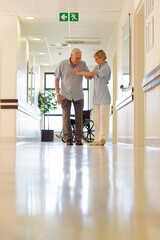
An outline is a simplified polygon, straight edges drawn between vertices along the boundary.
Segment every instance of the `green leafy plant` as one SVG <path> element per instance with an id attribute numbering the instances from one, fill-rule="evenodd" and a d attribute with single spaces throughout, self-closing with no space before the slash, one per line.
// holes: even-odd
<path id="1" fill-rule="evenodd" d="M 57 105 L 56 94 L 53 90 L 47 90 L 44 92 L 39 91 L 38 98 L 38 106 L 40 110 L 42 117 L 45 114 L 50 113 L 52 111 L 57 109 Z M 48 130 L 49 128 L 49 115 L 48 117 Z"/>

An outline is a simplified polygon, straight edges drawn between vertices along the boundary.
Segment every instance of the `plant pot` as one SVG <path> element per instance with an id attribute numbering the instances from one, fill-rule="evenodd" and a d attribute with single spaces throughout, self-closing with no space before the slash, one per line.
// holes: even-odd
<path id="1" fill-rule="evenodd" d="M 41 141 L 44 142 L 53 142 L 54 140 L 54 130 L 41 130 Z"/>

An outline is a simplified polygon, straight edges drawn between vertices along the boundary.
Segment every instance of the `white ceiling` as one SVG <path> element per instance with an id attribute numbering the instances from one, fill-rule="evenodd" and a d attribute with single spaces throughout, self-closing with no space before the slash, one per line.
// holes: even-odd
<path id="1" fill-rule="evenodd" d="M 48 65 L 56 66 L 60 61 L 69 57 L 71 49 L 78 46 L 82 51 L 82 59 L 86 61 L 89 66 L 94 66 L 94 60 L 93 55 L 96 50 L 101 49 L 106 50 L 106 49 L 115 26 L 119 18 L 121 10 L 124 4 L 125 0 L 80 0 L 82 1 L 74 0 L 4 0 L 0 0 L 0 15 L 19 16 L 20 20 L 22 24 L 23 30 L 29 41 L 31 52 L 36 54 L 36 58 L 41 65 L 50 64 Z M 59 22 L 59 12 L 79 12 L 79 22 Z M 49 43 L 53 44 L 58 43 L 64 43 L 71 40 L 78 41 L 82 41 L 86 44 L 70 44 L 67 46 L 59 47 L 53 46 L 49 46 Z M 25 20 L 26 15 L 36 17 L 34 20 Z M 42 39 L 41 41 L 32 41 L 33 37 L 38 37 Z M 39 53 L 45 53 L 42 55 Z"/>

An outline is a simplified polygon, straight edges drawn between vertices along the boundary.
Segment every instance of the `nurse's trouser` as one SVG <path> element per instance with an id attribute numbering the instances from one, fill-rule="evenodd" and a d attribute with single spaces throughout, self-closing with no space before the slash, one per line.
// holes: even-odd
<path id="1" fill-rule="evenodd" d="M 102 139 L 108 140 L 107 139 L 109 135 L 109 120 L 110 104 L 105 104 L 103 105 L 93 105 L 93 116 L 95 131 L 95 137 L 94 141 L 97 142 L 98 142 Z"/>

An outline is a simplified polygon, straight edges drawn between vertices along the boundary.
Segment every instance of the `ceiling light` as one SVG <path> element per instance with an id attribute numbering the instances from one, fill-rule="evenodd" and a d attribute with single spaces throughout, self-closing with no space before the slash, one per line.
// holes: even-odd
<path id="1" fill-rule="evenodd" d="M 45 55 L 47 53 L 39 53 L 39 55 Z"/>
<path id="2" fill-rule="evenodd" d="M 40 64 L 43 66 L 49 66 L 49 64 L 45 63 Z"/>
<path id="3" fill-rule="evenodd" d="M 56 47 L 60 47 L 64 44 L 60 43 L 55 43 L 55 44 Z"/>
<path id="4" fill-rule="evenodd" d="M 43 39 L 39 38 L 33 38 L 34 41 L 41 41 Z"/>
<path id="5" fill-rule="evenodd" d="M 32 20 L 36 18 L 34 17 L 25 17 L 25 19 L 30 20 Z"/>

